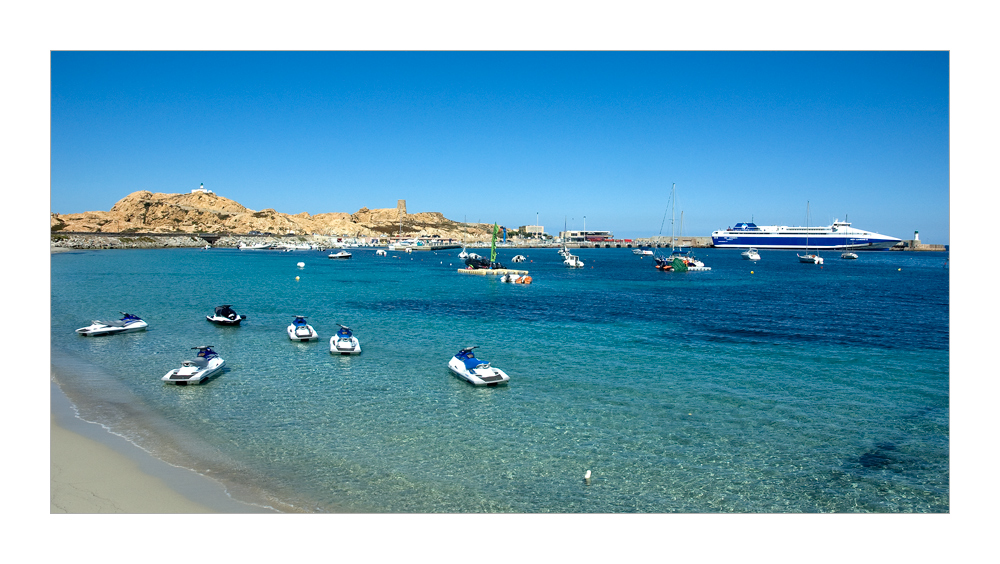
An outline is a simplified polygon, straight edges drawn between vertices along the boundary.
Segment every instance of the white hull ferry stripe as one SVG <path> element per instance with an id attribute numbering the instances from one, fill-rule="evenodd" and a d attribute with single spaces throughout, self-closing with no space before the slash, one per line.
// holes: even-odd
<path id="1" fill-rule="evenodd" d="M 832 225 L 823 227 L 756 226 L 752 223 L 741 223 L 725 230 L 717 230 L 712 233 L 713 246 L 721 248 L 736 248 L 751 247 L 771 249 L 803 249 L 808 248 L 829 249 L 885 250 L 900 242 L 900 239 L 850 227 L 850 223 L 835 221 Z"/>

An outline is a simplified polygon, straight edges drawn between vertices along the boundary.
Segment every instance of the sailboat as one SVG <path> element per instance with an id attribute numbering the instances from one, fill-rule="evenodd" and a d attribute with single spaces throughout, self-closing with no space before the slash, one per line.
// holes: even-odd
<path id="1" fill-rule="evenodd" d="M 671 194 L 671 253 L 668 257 L 658 256 L 654 256 L 654 265 L 658 270 L 679 272 L 690 271 L 708 271 L 712 268 L 704 266 L 704 263 L 693 256 L 690 250 L 684 252 L 677 247 L 674 231 L 674 210 L 676 199 L 676 184 L 673 182 Z"/>
<path id="2" fill-rule="evenodd" d="M 800 262 L 805 263 L 820 264 L 821 266 L 825 260 L 817 254 L 810 254 L 808 246 L 809 210 L 809 203 L 807 200 L 806 236 L 806 255 L 797 255 Z"/>

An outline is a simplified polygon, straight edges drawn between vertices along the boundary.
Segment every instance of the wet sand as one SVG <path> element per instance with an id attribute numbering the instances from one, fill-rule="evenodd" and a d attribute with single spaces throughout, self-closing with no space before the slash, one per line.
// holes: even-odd
<path id="1" fill-rule="evenodd" d="M 221 484 L 190 470 L 173 466 L 154 457 L 137 446 L 95 424 L 77 419 L 69 399 L 53 383 L 50 422 L 50 513 L 164 513 L 264 513 L 270 510 L 237 502 L 229 497 Z"/>

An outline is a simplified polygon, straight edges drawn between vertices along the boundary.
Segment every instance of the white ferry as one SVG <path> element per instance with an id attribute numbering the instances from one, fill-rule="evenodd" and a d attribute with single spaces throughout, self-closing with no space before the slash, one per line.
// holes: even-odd
<path id="1" fill-rule="evenodd" d="M 769 249 L 808 249 L 867 250 L 887 250 L 901 241 L 900 239 L 851 227 L 850 222 L 835 220 L 832 225 L 811 227 L 767 226 L 758 226 L 753 223 L 741 223 L 723 230 L 717 230 L 712 233 L 713 246 L 720 248 L 744 248 L 751 247 Z"/>

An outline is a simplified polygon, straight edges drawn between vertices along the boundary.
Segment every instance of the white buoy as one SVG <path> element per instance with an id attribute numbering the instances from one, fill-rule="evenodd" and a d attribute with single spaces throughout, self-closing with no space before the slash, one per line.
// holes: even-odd
<path id="1" fill-rule="evenodd" d="M 304 268 L 305 264 L 304 262 L 298 262 L 297 265 L 300 268 Z"/>
<path id="2" fill-rule="evenodd" d="M 589 485 L 591 480 L 591 470 L 587 470 L 585 474 L 584 479 L 585 483 Z"/>

